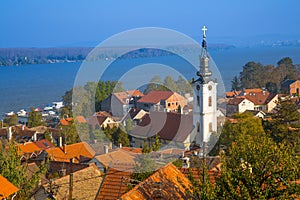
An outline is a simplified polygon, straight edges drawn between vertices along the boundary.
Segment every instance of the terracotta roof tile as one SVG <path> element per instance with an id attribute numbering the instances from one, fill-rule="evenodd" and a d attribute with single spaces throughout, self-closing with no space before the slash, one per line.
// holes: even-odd
<path id="1" fill-rule="evenodd" d="M 142 119 L 141 123 L 133 129 L 131 135 L 138 138 L 147 138 L 152 137 L 158 134 L 159 138 L 166 140 L 180 142 L 184 142 L 193 129 L 193 120 L 192 115 L 182 115 L 178 113 L 164 112 L 150 112 L 150 115 L 146 114 Z"/>
<path id="2" fill-rule="evenodd" d="M 170 91 L 151 91 L 146 95 L 142 97 L 142 98 L 138 100 L 138 102 L 151 103 L 156 104 L 160 102 L 161 100 L 165 100 L 169 98 L 170 96 L 174 94 L 174 92 Z"/>
<path id="3" fill-rule="evenodd" d="M 44 150 L 55 147 L 49 140 L 45 139 L 41 140 L 35 142 L 36 146 L 37 146 L 42 150 Z"/>
<path id="4" fill-rule="evenodd" d="M 7 198 L 11 195 L 17 192 L 19 189 L 10 182 L 5 178 L 1 175 L 0 176 L 0 199 L 4 199 Z"/>
<path id="5" fill-rule="evenodd" d="M 87 122 L 85 118 L 83 117 L 85 116 L 77 116 L 76 118 L 77 122 L 82 123 L 86 123 Z"/>
<path id="6" fill-rule="evenodd" d="M 252 102 L 256 105 L 261 105 L 266 104 L 268 99 L 269 99 L 270 93 L 267 91 L 261 91 L 257 92 L 248 92 L 243 96 Z"/>
<path id="7" fill-rule="evenodd" d="M 27 153 L 40 152 L 41 152 L 42 149 L 38 147 L 35 143 L 31 142 L 26 142 L 28 143 L 20 144 L 18 146 L 20 150 L 22 155 Z"/>
<path id="8" fill-rule="evenodd" d="M 60 119 L 60 121 L 61 125 L 66 126 L 70 125 L 69 124 L 69 122 L 68 121 L 64 119 Z"/>
<path id="9" fill-rule="evenodd" d="M 106 167 L 108 167 L 110 163 L 111 166 L 110 167 L 118 170 L 125 171 L 133 172 L 134 170 L 134 168 L 137 158 L 138 155 L 141 155 L 141 149 L 134 151 L 130 151 L 129 148 L 125 150 L 122 148 L 120 149 L 115 149 L 112 151 L 108 153 L 96 156 L 95 158 L 100 162 Z M 134 153 L 137 152 L 139 153 Z M 112 166 L 113 164 L 113 168 Z"/>
<path id="10" fill-rule="evenodd" d="M 243 97 L 235 97 L 233 98 L 228 100 L 227 105 L 238 105 L 244 100 L 246 99 Z"/>
<path id="11" fill-rule="evenodd" d="M 73 172 L 73 191 L 72 195 L 73 199 L 75 199 L 94 200 L 97 192 L 102 180 L 102 174 L 100 170 L 92 164 L 91 166 L 75 172 Z M 55 197 L 58 199 L 68 199 L 69 195 L 69 179 L 70 179 L 69 175 L 67 175 L 52 181 L 52 184 L 55 185 L 59 186 L 56 193 Z M 50 192 L 50 185 L 48 184 L 43 186 L 45 188 L 47 192 Z"/>
<path id="12" fill-rule="evenodd" d="M 83 142 L 78 143 L 69 145 L 65 145 L 66 153 L 64 153 L 63 147 L 59 147 L 48 149 L 46 151 L 50 157 L 51 160 L 65 162 L 70 162 L 70 159 L 74 158 L 73 161 L 74 163 L 78 163 L 83 162 L 89 160 L 93 158 L 95 154 L 95 152 L 91 146 L 87 143 Z"/>
<path id="13" fill-rule="evenodd" d="M 128 189 L 128 187 L 126 183 L 126 179 L 130 178 L 131 172 L 120 171 L 115 169 L 110 168 L 108 171 L 106 176 L 104 180 L 102 188 L 98 188 L 100 189 L 99 194 L 97 198 L 97 200 L 114 200 L 119 199 L 121 195 L 125 193 Z"/>
<path id="14" fill-rule="evenodd" d="M 171 162 L 155 172 L 149 177 L 145 180 L 137 185 L 131 190 L 125 194 L 121 196 L 121 199 L 126 200 L 133 199 L 140 200 L 157 199 L 155 198 L 164 199 L 187 199 L 186 188 L 190 188 L 191 184 L 187 177 L 179 171 Z"/>
<path id="15" fill-rule="evenodd" d="M 128 104 L 130 102 L 128 101 L 127 103 L 126 100 L 127 99 L 131 100 L 130 99 L 130 97 L 140 96 L 144 96 L 143 95 L 139 90 L 130 90 L 132 91 L 120 92 L 112 93 L 112 95 L 113 95 L 124 105 Z"/>

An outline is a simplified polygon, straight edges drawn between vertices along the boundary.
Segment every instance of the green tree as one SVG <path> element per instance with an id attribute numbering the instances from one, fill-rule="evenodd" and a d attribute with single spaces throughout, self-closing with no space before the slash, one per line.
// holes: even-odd
<path id="1" fill-rule="evenodd" d="M 27 162 L 23 163 L 21 161 L 21 157 L 19 153 L 15 143 L 11 142 L 5 148 L 1 148 L 0 153 L 0 174 L 9 180 L 9 181 L 20 189 L 17 194 L 17 199 L 25 199 L 23 200 L 29 199 L 34 192 L 40 181 L 41 175 L 46 173 L 47 167 L 47 163 L 43 163 L 38 167 L 40 168 L 29 177 L 28 166 Z"/>
<path id="2" fill-rule="evenodd" d="M 201 162 L 201 167 L 198 167 L 198 172 L 199 177 L 203 177 L 199 179 L 195 179 L 195 176 L 194 178 L 193 174 L 191 170 L 188 177 L 192 184 L 191 190 L 187 189 L 186 190 L 187 194 L 192 198 L 190 199 L 201 200 L 208 200 L 217 199 L 216 192 L 216 191 L 210 180 L 210 175 L 209 177 L 207 166 L 204 159 L 202 159 Z"/>
<path id="3" fill-rule="evenodd" d="M 80 142 L 80 139 L 75 125 L 74 121 L 70 121 L 68 122 L 69 124 L 65 126 L 61 126 L 61 134 L 65 139 L 65 143 L 68 144 L 72 144 Z"/>
<path id="4" fill-rule="evenodd" d="M 272 198 L 279 199 L 284 199 L 291 198 L 291 194 L 299 194 L 300 191 L 295 182 L 299 177 L 299 162 L 295 159 L 293 150 L 287 143 L 276 144 L 264 131 L 261 120 L 253 117 L 250 113 L 235 114 L 236 123 L 225 122 L 218 146 L 222 145 L 226 146 L 226 154 L 221 153 L 221 162 L 222 164 L 220 177 L 216 180 L 216 194 L 219 199 L 268 199 Z"/>
<path id="5" fill-rule="evenodd" d="M 37 111 L 36 112 L 32 106 L 31 110 L 28 115 L 28 126 L 30 127 L 34 127 L 44 125 L 46 124 L 44 123 L 42 118 L 42 114 Z"/>
<path id="6" fill-rule="evenodd" d="M 156 134 L 155 137 L 154 142 L 152 146 L 152 150 L 154 151 L 158 151 L 161 146 L 161 142 L 160 142 L 158 134 Z"/>
<path id="7" fill-rule="evenodd" d="M 300 143 L 299 139 L 300 134 L 299 125 L 300 115 L 297 110 L 297 106 L 295 102 L 291 99 L 286 99 L 284 100 L 279 100 L 279 101 L 276 108 L 274 110 L 276 111 L 271 115 L 272 119 L 272 120 L 268 121 L 264 121 L 263 125 L 265 130 L 267 134 L 271 136 L 276 143 L 279 143 L 286 142 L 290 145 L 294 146 L 295 151 L 296 151 L 298 155 L 300 151 Z"/>
<path id="8" fill-rule="evenodd" d="M 233 80 L 231 82 L 231 91 L 238 91 L 242 89 L 241 83 L 239 78 L 237 77 L 239 76 L 234 76 Z"/>
<path id="9" fill-rule="evenodd" d="M 147 153 L 142 155 L 138 158 L 138 159 L 137 163 L 135 167 L 134 173 L 131 176 L 131 178 L 141 182 L 142 181 L 143 181 L 151 175 L 152 175 L 154 171 L 155 171 L 158 166 L 153 158 L 152 159 L 149 153 Z"/>
<path id="10" fill-rule="evenodd" d="M 212 151 L 216 156 L 222 148 L 220 147 L 223 147 L 228 148 L 231 144 L 232 142 L 236 141 L 236 139 L 240 134 L 251 135 L 254 133 L 262 135 L 265 134 L 262 124 L 262 119 L 253 117 L 253 113 L 245 112 L 240 114 L 236 114 L 232 117 L 238 122 L 234 123 L 229 122 L 231 121 L 226 121 L 222 129 L 222 132 L 217 143 Z"/>
<path id="11" fill-rule="evenodd" d="M 126 132 L 129 133 L 133 130 L 134 126 L 133 127 L 133 122 L 131 118 L 127 118 L 129 119 L 126 119 L 125 123 L 126 121 Z"/>
<path id="12" fill-rule="evenodd" d="M 260 88 L 266 86 L 262 84 L 262 80 L 266 78 L 262 76 L 263 67 L 264 66 L 259 63 L 252 62 L 248 62 L 243 68 L 243 70 L 240 74 L 240 76 L 241 86 L 244 88 Z"/>
<path id="13" fill-rule="evenodd" d="M 6 124 L 9 126 L 14 126 L 18 124 L 18 116 L 15 114 L 11 116 L 6 116 L 3 121 L 3 125 Z"/>
<path id="14" fill-rule="evenodd" d="M 126 147 L 130 146 L 130 141 L 128 135 L 125 131 L 120 128 L 118 128 L 112 135 L 113 140 L 115 145 L 119 145 L 121 142 L 122 146 L 128 146 Z"/>
<path id="15" fill-rule="evenodd" d="M 167 89 L 168 87 L 168 90 L 176 92 L 179 90 L 177 83 L 175 82 L 171 76 L 166 76 L 164 80 L 164 85 Z"/>
<path id="16" fill-rule="evenodd" d="M 266 88 L 269 92 L 273 94 L 277 94 L 278 92 L 278 87 L 276 83 L 274 82 L 267 82 L 266 84 Z"/>

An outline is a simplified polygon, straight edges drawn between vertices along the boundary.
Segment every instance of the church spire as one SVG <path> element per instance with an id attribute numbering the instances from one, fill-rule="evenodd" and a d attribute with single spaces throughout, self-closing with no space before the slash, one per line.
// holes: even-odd
<path id="1" fill-rule="evenodd" d="M 207 29 L 206 26 L 203 26 L 202 30 L 203 32 L 202 49 L 202 51 L 200 57 L 200 69 L 199 73 L 202 77 L 204 82 L 208 82 L 212 73 L 209 69 L 209 56 L 207 52 L 206 34 Z"/>

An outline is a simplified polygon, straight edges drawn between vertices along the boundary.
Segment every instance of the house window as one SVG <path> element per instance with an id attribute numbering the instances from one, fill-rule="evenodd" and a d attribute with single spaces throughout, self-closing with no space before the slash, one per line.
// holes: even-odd
<path id="1" fill-rule="evenodd" d="M 212 105 L 212 98 L 213 97 L 209 96 L 208 101 L 208 106 L 211 107 Z"/>
<path id="2" fill-rule="evenodd" d="M 212 126 L 212 122 L 210 122 L 209 125 L 209 132 L 212 132 L 213 131 Z"/>
<path id="3" fill-rule="evenodd" d="M 178 102 L 176 102 L 176 105 L 178 105 Z"/>
<path id="4" fill-rule="evenodd" d="M 168 107 L 170 107 L 170 105 L 172 104 L 168 103 Z"/>

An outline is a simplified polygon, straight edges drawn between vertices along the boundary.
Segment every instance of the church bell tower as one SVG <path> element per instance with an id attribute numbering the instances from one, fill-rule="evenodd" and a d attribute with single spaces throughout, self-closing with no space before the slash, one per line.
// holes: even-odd
<path id="1" fill-rule="evenodd" d="M 201 55 L 199 55 L 200 65 L 199 69 L 197 72 L 197 80 L 193 80 L 194 95 L 193 116 L 193 124 L 195 128 L 196 134 L 196 143 L 202 147 L 209 142 L 210 136 L 213 132 L 217 132 L 217 82 L 211 78 L 212 74 L 210 70 L 209 63 L 210 58 L 207 51 L 206 34 L 207 28 L 204 26 L 202 29 L 203 33 L 202 48 Z"/>

